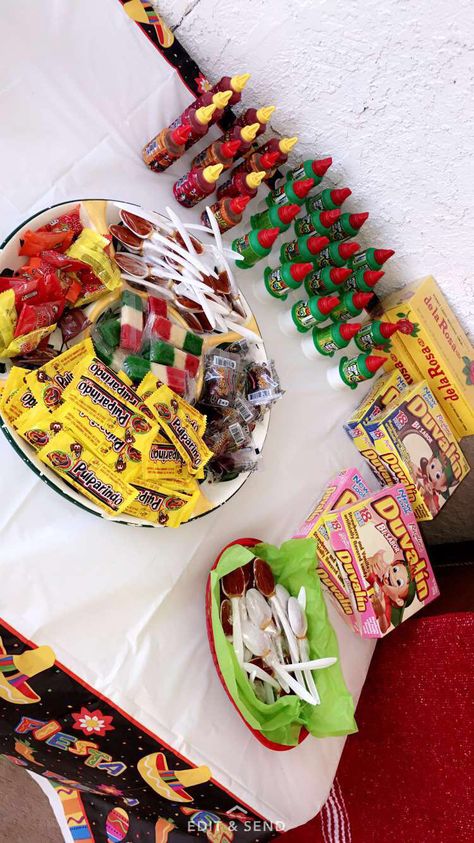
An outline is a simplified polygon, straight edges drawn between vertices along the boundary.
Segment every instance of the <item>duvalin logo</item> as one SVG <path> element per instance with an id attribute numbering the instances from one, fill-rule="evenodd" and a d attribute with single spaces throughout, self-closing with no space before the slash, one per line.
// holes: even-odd
<path id="1" fill-rule="evenodd" d="M 364 613 L 366 609 L 367 599 L 367 593 L 362 587 L 354 567 L 351 553 L 346 549 L 335 551 L 337 557 L 342 563 L 347 573 L 352 586 L 356 601 L 357 610 L 361 613 Z"/>
<path id="2" fill-rule="evenodd" d="M 450 461 L 455 479 L 459 481 L 462 477 L 461 455 L 456 443 L 447 438 L 444 430 L 440 428 L 436 421 L 431 414 L 427 405 L 423 398 L 419 395 L 415 395 L 411 401 L 407 404 L 407 408 L 416 418 L 420 419 L 422 424 L 432 435 L 436 441 L 440 450 Z"/>
<path id="3" fill-rule="evenodd" d="M 411 536 L 401 516 L 400 509 L 397 502 L 390 494 L 372 503 L 374 510 L 386 523 L 391 533 L 397 540 L 398 545 L 403 554 L 410 571 L 411 577 L 415 583 L 417 595 L 420 601 L 424 601 L 429 596 L 429 573 L 426 560 L 420 557 L 415 547 Z"/>

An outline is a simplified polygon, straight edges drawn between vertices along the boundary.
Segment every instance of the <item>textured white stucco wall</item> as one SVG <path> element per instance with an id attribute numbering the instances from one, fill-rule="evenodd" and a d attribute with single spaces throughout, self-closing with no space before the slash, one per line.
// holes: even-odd
<path id="1" fill-rule="evenodd" d="M 397 255 L 387 265 L 385 289 L 429 273 L 434 274 L 465 325 L 474 330 L 474 158 L 472 152 L 474 137 L 474 2 L 463 0 L 299 0 L 157 0 L 156 7 L 212 82 L 227 73 L 249 72 L 253 75 L 246 89 L 245 105 L 277 104 L 272 126 L 281 134 L 299 134 L 298 158 L 329 153 L 335 159 L 329 175 L 333 183 L 349 185 L 353 192 L 344 209 L 371 211 L 361 242 L 396 249 Z"/>

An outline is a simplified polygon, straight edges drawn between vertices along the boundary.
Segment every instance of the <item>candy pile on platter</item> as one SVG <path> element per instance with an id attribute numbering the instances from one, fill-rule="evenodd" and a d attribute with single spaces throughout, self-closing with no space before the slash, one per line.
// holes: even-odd
<path id="1" fill-rule="evenodd" d="M 202 438 L 206 425 L 205 417 L 149 373 L 135 392 L 126 377 L 120 378 L 96 356 L 90 338 L 76 345 L 38 369 L 27 373 L 19 367 L 12 367 L 2 393 L 0 411 L 20 436 L 34 448 L 40 461 L 111 517 L 122 513 L 153 523 L 176 527 L 192 515 L 199 493 L 198 480 L 204 478 L 204 467 L 212 455 Z"/>
<path id="2" fill-rule="evenodd" d="M 114 255 L 124 280 L 133 287 L 148 289 L 171 304 L 178 311 L 181 323 L 191 332 L 200 334 L 204 333 L 236 331 L 239 335 L 255 340 L 261 339 L 256 333 L 245 326 L 250 314 L 241 297 L 229 265 L 228 258 L 237 257 L 231 249 L 224 245 L 213 214 L 209 211 L 210 228 L 196 224 L 183 224 L 171 208 L 165 209 L 169 217 L 153 212 L 146 212 L 122 203 L 114 203 L 119 210 L 121 223 L 109 226 L 109 231 L 120 249 Z M 191 234 L 193 230 L 206 234 L 206 243 Z"/>
<path id="3" fill-rule="evenodd" d="M 216 348 L 206 354 L 204 370 L 204 383 L 198 406 L 209 417 L 204 439 L 214 455 L 208 467 L 210 477 L 218 481 L 228 480 L 244 472 L 252 471 L 257 467 L 258 455 L 252 435 L 257 423 L 283 394 L 273 361 L 258 362 L 252 359 L 252 345 L 245 340 L 240 340 L 224 349 Z"/>
<path id="4" fill-rule="evenodd" d="M 51 221 L 54 211 L 39 212 L 36 232 L 28 233 L 25 226 L 6 239 L 2 255 L 0 326 L 4 353 L 0 353 L 0 409 L 2 429 L 33 470 L 63 494 L 94 512 L 132 523 L 178 525 L 223 504 L 242 485 L 248 472 L 256 468 L 268 424 L 267 410 L 283 394 L 272 361 L 268 361 L 255 319 L 234 281 L 227 260 L 233 252 L 223 247 L 219 231 L 214 238 L 212 213 L 201 242 L 171 211 L 169 217 L 105 200 L 85 200 L 78 205 L 66 203 Z M 38 312 L 34 330 L 14 352 L 4 324 L 9 314 L 12 325 L 19 324 L 30 301 L 51 288 L 63 295 L 63 311 L 52 324 L 42 324 Z M 160 390 L 159 408 L 153 407 L 153 394 Z M 44 247 L 67 248 L 67 253 Z M 76 230 L 67 227 L 73 218 Z M 11 299 L 6 313 L 5 296 Z"/>
<path id="5" fill-rule="evenodd" d="M 54 348 L 50 348 L 48 338 L 59 325 L 63 341 L 66 342 L 85 328 L 88 321 L 81 307 L 120 287 L 122 282 L 118 268 L 110 256 L 109 245 L 110 239 L 82 225 L 80 215 L 80 205 L 35 230 L 28 230 L 22 234 L 17 255 L 27 258 L 26 262 L 15 271 L 4 270 L 0 279 L 0 357 L 9 358 L 21 357 L 25 366 L 39 365 L 55 355 Z"/>

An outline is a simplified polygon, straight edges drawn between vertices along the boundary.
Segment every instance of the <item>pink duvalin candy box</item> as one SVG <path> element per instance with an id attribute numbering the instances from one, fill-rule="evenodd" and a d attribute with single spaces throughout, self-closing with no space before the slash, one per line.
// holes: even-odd
<path id="1" fill-rule="evenodd" d="M 351 593 L 346 584 L 347 578 L 332 551 L 324 521 L 324 515 L 332 510 L 344 507 L 370 494 L 370 490 L 366 485 L 359 472 L 353 467 L 338 474 L 327 486 L 318 502 L 314 506 L 293 537 L 298 538 L 314 537 L 316 544 L 316 551 L 318 562 L 317 572 L 322 583 L 346 621 L 357 630 L 354 617 L 354 602 Z"/>
<path id="2" fill-rule="evenodd" d="M 324 514 L 324 521 L 335 558 L 345 573 L 345 582 L 351 585 L 357 632 L 364 638 L 381 638 L 440 594 L 404 484 L 398 484 L 383 489 L 341 509 Z"/>

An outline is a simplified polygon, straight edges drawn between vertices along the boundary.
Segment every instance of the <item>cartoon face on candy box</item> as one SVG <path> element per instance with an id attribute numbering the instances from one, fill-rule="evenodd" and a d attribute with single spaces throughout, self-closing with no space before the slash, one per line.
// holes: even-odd
<path id="1" fill-rule="evenodd" d="M 362 637 L 381 637 L 435 598 L 439 592 L 419 529 L 404 485 L 398 484 L 386 488 L 336 512 L 327 514 L 325 521 L 333 551 L 350 587 L 359 618 L 358 628 Z"/>

